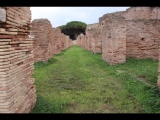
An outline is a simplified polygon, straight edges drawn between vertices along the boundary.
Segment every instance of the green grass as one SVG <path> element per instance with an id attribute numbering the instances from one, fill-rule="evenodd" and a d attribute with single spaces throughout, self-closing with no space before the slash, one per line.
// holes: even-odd
<path id="1" fill-rule="evenodd" d="M 47 63 L 39 62 L 35 63 L 35 71 L 33 75 L 35 79 L 35 83 L 37 92 L 37 101 L 35 106 L 31 113 L 160 113 L 160 95 L 158 89 L 155 87 L 151 87 L 138 80 L 141 78 L 147 83 L 152 85 L 156 85 L 158 73 L 158 61 L 148 59 L 144 59 L 140 60 L 133 58 L 128 58 L 126 63 L 110 66 L 109 64 L 102 60 L 102 54 L 94 54 L 81 48 L 82 47 L 74 46 L 65 50 L 61 53 L 56 55 Z"/>

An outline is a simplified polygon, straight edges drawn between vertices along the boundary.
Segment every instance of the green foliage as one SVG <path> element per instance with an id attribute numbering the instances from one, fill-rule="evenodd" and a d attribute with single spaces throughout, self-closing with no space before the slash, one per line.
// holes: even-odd
<path id="1" fill-rule="evenodd" d="M 78 21 L 70 21 L 72 22 L 68 22 L 66 25 L 66 29 L 77 30 L 85 30 L 87 25 L 86 23 Z"/>
<path id="2" fill-rule="evenodd" d="M 70 36 L 71 39 L 75 39 L 77 36 L 78 35 L 81 33 L 85 34 L 85 30 L 87 25 L 86 23 L 78 21 L 72 21 L 70 22 L 69 22 L 65 25 L 60 26 L 57 28 L 60 28 L 62 33 L 63 33 Z"/>
<path id="3" fill-rule="evenodd" d="M 94 54 L 78 46 L 74 46 L 69 48 L 61 53 L 56 55 L 46 63 L 41 62 L 35 63 L 35 70 L 34 74 L 37 96 L 37 100 L 35 108 L 33 109 L 31 113 L 88 113 L 86 112 L 93 113 L 160 113 L 160 95 L 159 90 L 155 87 L 148 86 L 142 82 L 138 80 L 138 77 L 143 75 L 148 83 L 152 85 L 156 85 L 157 78 L 158 72 L 157 70 L 158 66 L 158 62 L 150 59 L 144 59 L 140 60 L 133 58 L 127 58 L 126 63 L 111 66 L 106 62 L 102 60 L 102 54 Z"/>
<path id="4" fill-rule="evenodd" d="M 66 26 L 67 25 L 63 25 L 56 27 L 59 28 L 62 30 L 64 30 Z"/>

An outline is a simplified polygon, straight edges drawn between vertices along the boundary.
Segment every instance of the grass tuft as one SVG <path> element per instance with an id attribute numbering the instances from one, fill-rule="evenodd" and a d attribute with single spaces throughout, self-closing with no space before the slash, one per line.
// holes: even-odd
<path id="1" fill-rule="evenodd" d="M 35 63 L 35 71 L 33 75 L 35 79 L 35 83 L 37 90 L 37 101 L 35 106 L 31 113 L 160 113 L 160 95 L 159 91 L 156 86 L 158 73 L 158 61 L 149 59 L 142 59 L 128 58 L 125 64 L 110 65 L 102 59 L 102 54 L 95 54 L 82 48 L 78 46 L 74 46 L 65 50 L 61 53 L 56 55 L 46 63 L 40 62 Z"/>

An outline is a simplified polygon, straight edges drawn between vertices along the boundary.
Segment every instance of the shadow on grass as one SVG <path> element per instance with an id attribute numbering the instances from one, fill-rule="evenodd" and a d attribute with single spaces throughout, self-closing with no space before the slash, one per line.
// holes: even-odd
<path id="1" fill-rule="evenodd" d="M 34 66 L 37 68 L 45 67 L 57 62 L 58 60 L 56 58 L 52 58 L 47 61 L 49 62 L 42 62 L 42 61 L 34 63 Z"/>
<path id="2" fill-rule="evenodd" d="M 58 54 L 54 54 L 54 57 L 59 56 L 61 56 L 65 54 L 62 52 Z"/>
<path id="3" fill-rule="evenodd" d="M 56 101 L 48 99 L 48 97 L 39 97 L 41 96 L 37 97 L 36 105 L 35 106 L 31 112 L 30 111 L 31 115 L 33 113 L 63 113 L 64 111 L 64 107 L 66 103 L 64 103 L 60 101 Z"/>

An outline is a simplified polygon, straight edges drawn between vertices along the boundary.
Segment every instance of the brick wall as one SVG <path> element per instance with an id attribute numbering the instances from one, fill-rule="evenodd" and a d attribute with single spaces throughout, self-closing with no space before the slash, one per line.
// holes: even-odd
<path id="1" fill-rule="evenodd" d="M 61 35 L 61 40 L 60 38 L 61 42 L 61 49 L 64 50 L 65 50 L 65 45 L 66 43 L 65 36 L 62 32 Z"/>
<path id="2" fill-rule="evenodd" d="M 125 15 L 126 19 L 126 29 L 127 27 L 126 34 L 126 39 L 127 53 L 127 57 L 144 58 L 158 59 L 159 54 L 158 49 L 159 49 L 160 41 L 158 37 L 159 35 L 159 27 L 158 29 L 159 23 L 160 9 L 156 7 L 132 7 L 127 10 Z"/>
<path id="3" fill-rule="evenodd" d="M 101 32 L 101 31 L 99 23 L 97 23 L 93 24 L 87 25 L 85 32 L 86 33 L 85 38 L 86 42 L 85 47 L 85 49 L 93 52 L 94 53 L 101 53 L 102 51 L 102 40 L 101 35 L 102 37 Z"/>
<path id="4" fill-rule="evenodd" d="M 88 27 L 87 27 L 85 32 L 86 34 L 87 39 L 86 37 L 87 41 L 88 39 L 88 50 L 93 52 L 94 41 L 93 34 L 93 30 L 92 26 Z"/>
<path id="5" fill-rule="evenodd" d="M 33 54 L 34 52 L 34 58 L 35 62 L 39 61 L 43 61 L 46 62 L 51 58 L 53 57 L 54 52 L 52 47 L 54 46 L 53 35 L 53 31 L 52 26 L 49 20 L 47 19 L 34 19 L 31 24 L 32 26 L 32 35 L 34 35 L 34 40 L 33 44 L 34 48 Z"/>
<path id="6" fill-rule="evenodd" d="M 36 92 L 34 84 L 33 86 L 34 80 L 35 79 L 31 78 L 34 70 L 33 45 L 33 40 L 28 37 L 29 33 L 31 16 L 31 12 L 29 7 L 1 7 L 0 10 L 5 11 L 4 13 L 0 12 L 0 17 L 5 16 L 6 18 L 7 19 L 0 18 L 0 51 L 0 75 L 0 113 L 29 113 L 34 106 L 36 101 Z"/>
<path id="7" fill-rule="evenodd" d="M 69 47 L 73 46 L 73 40 L 71 38 L 69 41 Z"/>
<path id="8" fill-rule="evenodd" d="M 95 29 L 93 36 L 95 40 L 94 39 L 95 44 L 93 49 L 93 53 L 102 53 L 102 43 L 101 32 L 99 28 Z"/>
<path id="9" fill-rule="evenodd" d="M 141 20 L 127 20 L 126 25 L 127 23 L 127 33 L 126 31 L 127 37 L 127 44 L 126 42 L 127 50 L 127 57 L 144 58 L 148 58 L 157 59 L 158 61 L 159 55 L 159 51 L 158 51 L 160 43 L 160 40 L 158 36 L 159 36 L 159 32 L 157 28 L 158 27 L 157 24 L 160 24 L 160 21 L 156 20 L 151 20 L 153 19 L 147 20 L 143 20 L 143 19 Z"/>
<path id="10" fill-rule="evenodd" d="M 114 13 L 110 13 L 102 17 L 105 17 L 101 20 L 103 20 L 102 33 L 103 38 L 102 41 L 102 58 L 110 64 L 125 63 L 126 61 L 126 29 L 125 18 L 122 16 L 123 12 L 118 12 Z M 102 25 L 101 23 L 100 25 Z"/>
<path id="11" fill-rule="evenodd" d="M 55 54 L 59 54 L 61 51 L 61 39 L 60 41 L 61 37 L 61 30 L 58 28 L 54 28 L 53 31 L 53 38 L 55 43 L 54 46 L 54 50 Z"/>
<path id="12" fill-rule="evenodd" d="M 80 46 L 81 46 L 81 42 L 80 35 L 78 35 L 76 39 L 77 45 Z"/>
<path id="13" fill-rule="evenodd" d="M 85 38 L 84 34 L 81 33 L 79 36 L 79 38 L 81 42 L 81 47 L 85 48 Z"/>

